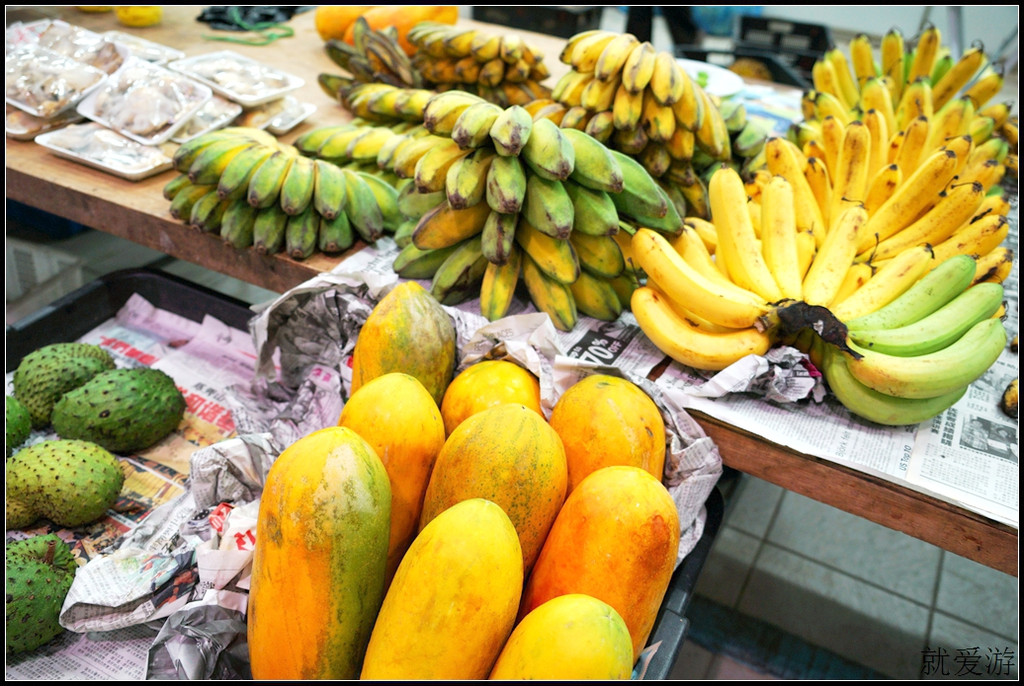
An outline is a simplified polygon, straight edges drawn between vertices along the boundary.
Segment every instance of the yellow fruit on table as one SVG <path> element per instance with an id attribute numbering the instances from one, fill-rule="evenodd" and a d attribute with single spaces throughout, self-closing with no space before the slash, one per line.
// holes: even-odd
<path id="1" fill-rule="evenodd" d="M 117 6 L 115 9 L 115 14 L 119 22 L 123 25 L 131 27 L 146 27 L 158 24 L 162 21 L 163 15 L 163 6 Z"/>
<path id="2" fill-rule="evenodd" d="M 349 26 L 360 16 L 365 12 L 375 6 L 360 6 L 327 5 L 317 6 L 314 16 L 315 27 L 321 38 L 325 41 L 332 39 L 342 40 Z"/>
<path id="3" fill-rule="evenodd" d="M 534 410 L 542 416 L 539 381 L 530 371 L 509 360 L 483 360 L 468 367 L 458 374 L 446 390 L 440 409 L 448 436 L 468 417 L 486 408 L 503 403 L 520 403 Z"/>

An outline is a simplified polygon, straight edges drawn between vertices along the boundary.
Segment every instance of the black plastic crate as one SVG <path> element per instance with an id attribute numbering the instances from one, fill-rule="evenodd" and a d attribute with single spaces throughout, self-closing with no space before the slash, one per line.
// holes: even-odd
<path id="1" fill-rule="evenodd" d="M 775 18 L 746 16 L 739 16 L 735 39 L 735 48 L 738 54 L 742 51 L 763 53 L 773 55 L 779 60 L 796 71 L 810 83 L 813 65 L 833 44 L 831 33 L 826 25 L 798 22 Z"/>
<path id="2" fill-rule="evenodd" d="M 37 348 L 53 343 L 76 340 L 115 315 L 133 294 L 137 293 L 156 307 L 200 323 L 206 314 L 245 332 L 254 314 L 246 303 L 167 273 L 142 268 L 117 271 L 101 277 L 6 327 L 6 372 L 15 369 L 23 357 Z"/>
<path id="3" fill-rule="evenodd" d="M 471 16 L 474 20 L 566 38 L 583 31 L 599 28 L 604 7 L 598 6 L 559 7 L 529 6 L 471 6 Z"/>

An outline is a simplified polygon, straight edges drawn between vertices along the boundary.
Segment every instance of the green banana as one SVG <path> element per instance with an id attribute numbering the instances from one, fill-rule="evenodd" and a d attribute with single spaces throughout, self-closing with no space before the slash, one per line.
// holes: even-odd
<path id="1" fill-rule="evenodd" d="M 223 199 L 236 197 L 247 192 L 249 180 L 257 168 L 275 151 L 274 147 L 259 145 L 254 145 L 241 151 L 232 158 L 223 169 L 218 178 L 217 185 L 218 194 Z"/>
<path id="2" fill-rule="evenodd" d="M 250 140 L 245 138 L 237 137 L 213 142 L 201 150 L 190 166 L 188 171 L 189 177 L 193 184 L 210 185 L 216 185 L 219 181 L 221 175 L 230 161 L 244 150 L 256 145 Z"/>
<path id="3" fill-rule="evenodd" d="M 578 311 L 583 314 L 602 321 L 615 321 L 622 313 L 623 307 L 616 291 L 609 280 L 582 270 L 578 279 L 571 283 L 569 287 Z"/>
<path id="4" fill-rule="evenodd" d="M 987 318 L 977 323 L 955 342 L 939 351 L 913 357 L 900 357 L 872 351 L 852 343 L 849 347 L 861 357 L 848 359 L 847 363 L 851 373 L 861 382 L 879 392 L 903 398 L 932 398 L 952 392 L 977 380 L 994 364 L 1006 346 L 1007 334 L 1002 321 L 997 318 Z"/>
<path id="5" fill-rule="evenodd" d="M 163 198 L 169 201 L 173 200 L 179 191 L 192 184 L 188 177 L 187 173 L 183 173 L 178 175 L 166 183 L 162 190 Z"/>
<path id="6" fill-rule="evenodd" d="M 490 141 L 490 131 L 498 117 L 502 114 L 503 110 L 500 106 L 488 101 L 472 104 L 460 114 L 453 127 L 450 136 L 462 149 L 479 148 Z"/>
<path id="7" fill-rule="evenodd" d="M 524 254 L 522 258 L 521 278 L 526 286 L 531 302 L 538 311 L 547 314 L 556 328 L 562 331 L 571 331 L 574 327 L 578 320 L 578 312 L 574 298 L 568 284 L 562 283 L 548 277 L 543 272 L 529 255 Z"/>
<path id="8" fill-rule="evenodd" d="M 968 254 L 958 254 L 943 261 L 925 275 L 892 301 L 875 311 L 844 323 L 849 330 L 874 329 L 893 329 L 911 324 L 937 311 L 969 287 L 974 277 L 976 269 L 976 259 Z"/>
<path id="9" fill-rule="evenodd" d="M 349 218 L 353 227 L 362 239 L 366 242 L 372 244 L 384 234 L 384 217 L 381 209 L 378 205 L 373 190 L 360 173 L 349 169 L 341 169 L 346 179 L 346 205 Z"/>
<path id="10" fill-rule="evenodd" d="M 418 219 L 405 219 L 396 227 L 392 237 L 396 244 L 400 249 L 411 243 L 413 234 L 418 223 Z"/>
<path id="11" fill-rule="evenodd" d="M 904 357 L 910 357 L 935 352 L 952 344 L 977 323 L 996 314 L 1003 302 L 1004 290 L 1002 284 L 994 282 L 982 282 L 968 288 L 938 310 L 931 314 L 903 327 L 884 329 L 859 329 L 850 331 L 849 336 L 858 345 L 874 351 Z"/>
<path id="12" fill-rule="evenodd" d="M 286 151 L 278 151 L 266 159 L 253 173 L 249 181 L 246 198 L 250 205 L 259 209 L 265 208 L 277 203 L 283 182 L 293 162 L 297 157 Z"/>
<path id="13" fill-rule="evenodd" d="M 190 215 L 189 225 L 198 230 L 209 233 L 219 233 L 223 214 L 228 202 L 221 199 L 217 191 L 211 191 L 201 197 L 193 204 Z"/>
<path id="14" fill-rule="evenodd" d="M 915 425 L 933 418 L 959 401 L 966 393 L 968 386 L 964 385 L 947 393 L 928 398 L 907 398 L 894 396 L 879 392 L 865 385 L 851 374 L 844 355 L 829 346 L 823 356 L 822 371 L 829 388 L 837 400 L 852 413 L 868 421 L 887 426 Z"/>
<path id="15" fill-rule="evenodd" d="M 603 279 L 611 279 L 619 275 L 625 267 L 625 260 L 618 242 L 613 235 L 595 236 L 590 236 L 574 230 L 569 239 L 575 251 L 581 270 Z"/>
<path id="16" fill-rule="evenodd" d="M 383 219 L 383 229 L 387 232 L 393 232 L 404 218 L 398 204 L 398 190 L 380 175 L 369 172 L 357 172 L 369 187 L 373 194 Z"/>
<path id="17" fill-rule="evenodd" d="M 561 181 L 567 179 L 573 171 L 575 164 L 575 151 L 573 145 L 561 128 L 550 119 L 543 118 L 534 122 L 530 134 L 519 155 L 535 174 L 551 181 Z"/>
<path id="18" fill-rule="evenodd" d="M 409 242 L 399 251 L 394 260 L 392 267 L 396 274 L 403 278 L 423 280 L 432 278 L 448 256 L 452 254 L 459 246 L 458 244 L 444 248 L 423 250 Z"/>
<path id="19" fill-rule="evenodd" d="M 349 160 L 348 149 L 352 142 L 360 137 L 368 135 L 374 127 L 366 126 L 348 125 L 339 128 L 319 141 L 315 139 L 306 143 L 309 147 L 315 142 L 320 142 L 315 151 L 314 156 L 321 159 L 330 160 Z M 299 148 L 298 140 L 295 147 Z"/>
<path id="20" fill-rule="evenodd" d="M 512 105 L 504 110 L 495 121 L 489 132 L 491 140 L 498 154 L 505 156 L 518 156 L 531 136 L 534 123 L 528 111 L 520 105 Z"/>
<path id="21" fill-rule="evenodd" d="M 257 214 L 257 208 L 252 207 L 244 198 L 239 197 L 230 201 L 222 216 L 220 235 L 225 242 L 238 250 L 243 250 L 253 245 L 255 218 Z"/>
<path id="22" fill-rule="evenodd" d="M 414 184 L 410 182 L 401 188 L 396 201 L 400 212 L 404 217 L 416 220 L 446 200 L 446 192 L 421 193 Z"/>
<path id="23" fill-rule="evenodd" d="M 345 178 L 340 168 L 333 163 L 317 158 L 314 162 L 315 169 L 314 180 L 314 188 L 312 200 L 314 209 L 324 218 L 330 220 L 346 212 L 346 189 Z"/>
<path id="24" fill-rule="evenodd" d="M 521 251 L 513 244 L 507 260 L 502 264 L 488 262 L 480 287 L 480 310 L 482 315 L 490 321 L 495 321 L 507 315 L 514 299 L 516 288 L 520 277 L 522 257 Z"/>
<path id="25" fill-rule="evenodd" d="M 498 156 L 492 148 L 484 147 L 476 150 L 469 155 L 458 160 L 450 167 L 446 176 L 445 195 L 453 208 L 460 209 L 468 207 L 484 200 L 486 196 L 487 181 L 490 168 Z"/>
<path id="26" fill-rule="evenodd" d="M 520 157 L 496 155 L 488 167 L 485 182 L 485 198 L 488 205 L 493 211 L 505 214 L 516 214 L 522 210 L 527 191 L 527 173 Z"/>
<path id="27" fill-rule="evenodd" d="M 315 190 L 316 172 L 316 166 L 312 158 L 298 156 L 294 160 L 284 178 L 281 186 L 279 200 L 282 207 L 286 213 L 293 216 L 301 213 L 311 206 Z"/>
<path id="28" fill-rule="evenodd" d="M 732 150 L 738 157 L 749 158 L 757 156 L 763 149 L 768 136 L 771 131 L 770 127 L 764 120 L 757 118 L 749 118 L 742 129 L 733 137 Z"/>
<path id="29" fill-rule="evenodd" d="M 624 182 L 622 168 L 607 146 L 589 134 L 575 129 L 563 129 L 563 133 L 569 141 L 574 151 L 574 166 L 569 178 L 581 185 L 594 190 L 616 193 L 622 190 Z"/>
<path id="30" fill-rule="evenodd" d="M 492 210 L 485 221 L 481 234 L 483 255 L 491 262 L 502 264 L 506 262 L 514 244 L 514 238 L 519 218 L 517 214 L 502 213 Z"/>
<path id="31" fill-rule="evenodd" d="M 612 156 L 618 161 L 623 173 L 623 186 L 622 191 L 611 195 L 619 213 L 643 223 L 647 220 L 662 219 L 668 215 L 670 203 L 665 194 L 651 175 L 636 159 L 617 150 L 610 149 Z"/>
<path id="32" fill-rule="evenodd" d="M 594 189 L 576 182 L 570 177 L 563 185 L 572 202 L 574 214 L 572 234 L 580 233 L 592 236 L 604 236 L 613 235 L 618 231 L 619 221 L 618 211 L 609 192 Z"/>
<path id="33" fill-rule="evenodd" d="M 171 201 L 169 211 L 172 217 L 181 221 L 186 222 L 190 221 L 193 206 L 198 200 L 211 191 L 216 192 L 216 185 L 198 185 L 190 183 L 180 189 Z"/>
<path id="34" fill-rule="evenodd" d="M 283 210 L 277 203 L 258 210 L 253 225 L 253 246 L 258 253 L 270 255 L 280 253 L 284 249 L 286 227 L 289 216 Z"/>
<path id="35" fill-rule="evenodd" d="M 232 131 L 225 129 L 220 129 L 190 139 L 179 145 L 172 156 L 172 164 L 174 169 L 180 173 L 187 174 L 200 153 L 215 142 L 222 141 L 232 141 L 239 142 L 247 139 L 236 130 Z"/>
<path id="36" fill-rule="evenodd" d="M 327 218 L 321 214 L 318 226 L 317 237 L 317 247 L 321 252 L 329 254 L 341 253 L 353 246 L 355 242 L 355 233 L 348 216 L 344 211 L 331 218 Z"/>
<path id="37" fill-rule="evenodd" d="M 550 180 L 535 174 L 528 174 L 526 193 L 522 208 L 522 215 L 539 231 L 555 238 L 566 239 L 571 233 L 574 223 L 574 210 L 572 201 L 562 181 Z"/>
<path id="38" fill-rule="evenodd" d="M 323 126 L 306 132 L 298 136 L 293 143 L 300 153 L 307 156 L 319 156 L 319 151 L 326 141 L 335 134 L 345 131 L 349 131 L 359 128 L 355 124 L 349 122 L 344 124 L 328 126 Z"/>
<path id="39" fill-rule="evenodd" d="M 305 260 L 314 253 L 318 241 L 320 217 L 310 204 L 298 214 L 289 214 L 285 231 L 285 251 L 293 260 Z"/>
<path id="40" fill-rule="evenodd" d="M 438 268 L 431 281 L 430 292 L 443 305 L 456 305 L 470 298 L 478 289 L 489 261 L 482 253 L 482 239 L 480 233 L 461 242 L 457 246 Z"/>

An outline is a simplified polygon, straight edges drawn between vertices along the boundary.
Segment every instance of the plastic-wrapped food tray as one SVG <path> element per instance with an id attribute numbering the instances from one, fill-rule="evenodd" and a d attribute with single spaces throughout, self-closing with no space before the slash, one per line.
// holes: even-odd
<path id="1" fill-rule="evenodd" d="M 131 180 L 139 180 L 172 168 L 174 161 L 158 147 L 146 146 L 94 122 L 73 124 L 57 130 L 38 135 L 34 141 L 57 155 L 96 169 Z"/>
<path id="2" fill-rule="evenodd" d="M 124 46 L 132 56 L 151 62 L 162 65 L 174 60 L 183 59 L 186 53 L 169 46 L 142 38 L 136 35 L 116 30 L 110 30 L 101 35 L 110 41 Z"/>
<path id="3" fill-rule="evenodd" d="M 182 143 L 192 138 L 223 127 L 233 122 L 243 111 L 242 106 L 215 94 L 211 99 L 206 102 L 171 138 L 172 142 Z"/>
<path id="4" fill-rule="evenodd" d="M 70 124 L 81 122 L 85 118 L 73 109 L 69 109 L 54 117 L 44 118 L 38 117 L 8 105 L 6 109 L 5 124 L 5 134 L 10 138 L 23 141 L 32 140 L 41 133 L 57 129 Z"/>
<path id="5" fill-rule="evenodd" d="M 214 95 L 210 88 L 188 77 L 142 59 L 131 57 L 101 86 L 90 93 L 78 106 L 79 113 L 143 145 L 155 146 L 168 141 Z"/>
<path id="6" fill-rule="evenodd" d="M 206 84 L 215 92 L 245 107 L 253 107 L 281 98 L 304 85 L 303 79 L 266 64 L 248 58 L 229 50 L 225 50 L 190 57 L 170 62 L 168 67 Z"/>
<path id="7" fill-rule="evenodd" d="M 276 135 L 281 135 L 292 129 L 316 110 L 316 106 L 310 103 L 302 103 L 292 96 L 285 96 L 260 105 L 245 109 L 236 121 L 238 125 L 267 130 Z"/>
<path id="8" fill-rule="evenodd" d="M 102 35 L 62 20 L 51 20 L 38 35 L 38 44 L 42 47 L 55 51 L 77 61 L 98 68 L 109 75 L 117 70 L 131 54 L 126 48 L 108 40 Z"/>
<path id="9" fill-rule="evenodd" d="M 5 101 L 31 115 L 42 118 L 54 117 L 75 106 L 104 83 L 108 77 L 102 70 L 77 61 L 65 55 L 34 44 L 25 44 L 7 54 L 5 62 Z"/>

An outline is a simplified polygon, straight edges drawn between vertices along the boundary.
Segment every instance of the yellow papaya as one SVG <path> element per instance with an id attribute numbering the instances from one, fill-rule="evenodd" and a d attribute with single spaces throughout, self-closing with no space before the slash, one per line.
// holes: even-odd
<path id="1" fill-rule="evenodd" d="M 529 572 L 565 498 L 567 478 L 565 453 L 558 435 L 540 415 L 522 404 L 508 403 L 488 408 L 468 417 L 449 435 L 436 460 L 426 490 L 420 524 L 420 531 L 436 516 L 459 501 L 471 498 L 484 498 L 496 503 L 508 514 L 520 537 L 525 570 Z"/>
<path id="2" fill-rule="evenodd" d="M 247 633 L 252 675 L 257 680 L 357 679 L 378 609 L 383 601 L 389 530 L 391 495 L 387 472 L 371 446 L 354 431 L 343 427 L 329 427 L 302 437 L 281 453 L 269 470 L 259 506 L 249 600 Z"/>
<path id="3" fill-rule="evenodd" d="M 643 468 L 659 480 L 663 479 L 666 448 L 666 429 L 660 409 L 645 391 L 628 379 L 606 374 L 592 374 L 574 383 L 559 398 L 553 408 L 549 422 L 562 439 L 566 454 L 570 492 L 589 474 L 599 468 L 612 465 L 629 465 Z"/>
<path id="4" fill-rule="evenodd" d="M 456 375 L 448 387 L 441 403 L 441 412 L 448 435 L 467 417 L 494 405 L 506 403 L 520 403 L 532 409 L 542 416 L 539 381 L 532 372 L 509 360 L 490 359 L 480 361 L 470 365 Z"/>
<path id="5" fill-rule="evenodd" d="M 392 372 L 373 379 L 352 395 L 343 408 L 339 418 L 339 425 L 352 429 L 371 445 L 387 470 L 391 486 L 391 526 L 386 579 L 388 585 L 401 559 L 416 533 L 426 487 L 433 464 L 445 441 L 445 431 L 440 411 L 426 388 L 413 376 L 398 372 Z"/>
<path id="6" fill-rule="evenodd" d="M 631 678 L 633 661 L 632 639 L 625 622 L 614 608 L 602 601 L 586 594 L 566 594 L 547 601 L 533 610 L 516 626 L 501 652 L 489 677 L 493 680 L 615 680 Z"/>
<path id="7" fill-rule="evenodd" d="M 519 619 L 552 598 L 571 593 L 583 593 L 602 600 L 615 608 L 630 629 L 634 663 L 647 642 L 674 571 L 680 536 L 678 513 L 673 498 L 661 481 L 640 467 L 613 465 L 591 472 L 567 497 L 547 537 L 524 589 Z"/>
<path id="8" fill-rule="evenodd" d="M 514 525 L 502 509 L 493 502 L 477 498 L 461 501 L 438 515 L 417 535 L 400 564 L 381 607 L 368 644 L 360 678 L 395 681 L 412 680 L 469 680 L 486 679 L 514 626 L 523 584 L 522 554 Z"/>
<path id="9" fill-rule="evenodd" d="M 456 363 L 456 332 L 451 318 L 436 299 L 416 281 L 403 281 L 390 290 L 374 307 L 361 328 L 352 355 L 352 374 L 351 393 L 374 378 L 389 372 L 404 372 L 416 377 L 430 393 L 439 407 L 446 389 L 454 375 Z"/>

